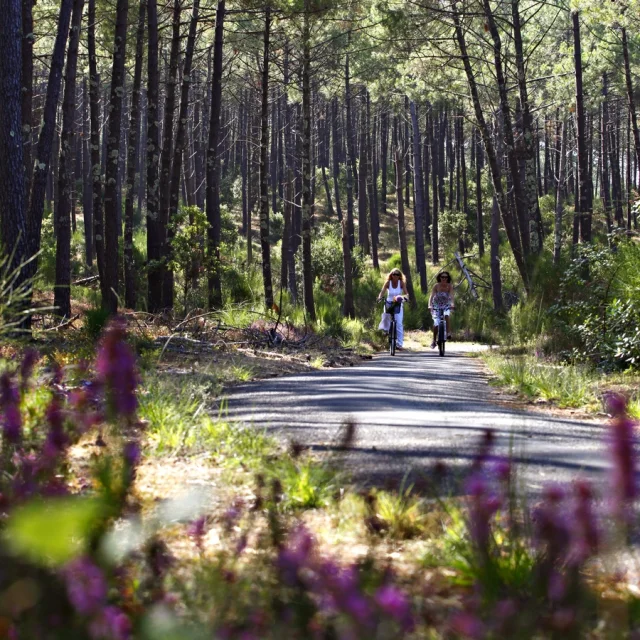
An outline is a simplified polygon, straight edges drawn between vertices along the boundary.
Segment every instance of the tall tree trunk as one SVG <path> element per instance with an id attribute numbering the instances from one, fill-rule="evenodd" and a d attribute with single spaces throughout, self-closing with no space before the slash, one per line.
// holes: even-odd
<path id="1" fill-rule="evenodd" d="M 612 232 L 611 207 L 611 197 L 609 173 L 608 171 L 609 157 L 609 114 L 607 78 L 606 73 L 603 73 L 602 81 L 603 83 L 602 90 L 603 100 L 601 108 L 600 127 L 600 141 L 601 145 L 600 162 L 600 180 L 601 188 L 600 190 L 603 203 L 608 234 Z"/>
<path id="2" fill-rule="evenodd" d="M 536 163 L 536 140 L 527 89 L 525 60 L 519 10 L 519 0 L 511 0 L 513 33 L 520 104 L 522 111 L 522 154 L 524 161 L 524 176 L 523 193 L 524 205 L 527 209 L 527 235 L 531 235 L 533 239 L 533 250 L 537 253 L 541 253 L 543 246 L 543 230 L 538 198 L 538 185 Z"/>
<path id="3" fill-rule="evenodd" d="M 84 234 L 85 242 L 85 262 L 88 268 L 93 265 L 94 250 L 93 231 L 93 209 L 92 178 L 90 148 L 90 129 L 89 90 L 86 76 L 83 81 L 82 152 L 83 205 Z"/>
<path id="4" fill-rule="evenodd" d="M 563 229 L 563 221 L 565 190 L 565 181 L 567 146 L 567 122 L 562 123 L 562 131 L 560 151 L 560 162 L 558 175 L 557 179 L 556 196 L 554 240 L 554 264 L 559 264 L 561 256 Z"/>
<path id="5" fill-rule="evenodd" d="M 332 103 L 332 163 L 333 171 L 334 193 L 337 214 L 339 222 L 342 223 L 343 217 L 340 203 L 339 184 L 340 164 L 338 125 L 338 107 L 337 98 L 333 98 Z"/>
<path id="6" fill-rule="evenodd" d="M 61 0 L 56 38 L 51 60 L 41 127 L 36 149 L 34 169 L 32 174 L 31 195 L 26 223 L 26 227 L 28 236 L 29 254 L 34 255 L 40 251 L 41 230 L 44 208 L 45 194 L 52 155 L 57 109 L 64 63 L 66 43 L 71 19 L 73 0 Z M 37 259 L 33 259 L 26 268 L 26 277 L 33 278 L 37 270 Z M 24 172 L 21 179 L 24 187 Z M 21 34 L 20 25 L 16 33 Z M 18 71 L 21 66 L 18 59 Z"/>
<path id="7" fill-rule="evenodd" d="M 415 306 L 416 302 L 414 290 L 412 282 L 406 235 L 404 215 L 403 186 L 404 169 L 402 151 L 399 146 L 395 151 L 396 196 L 397 200 L 398 220 L 398 231 L 402 270 L 406 280 L 407 291 L 409 295 L 412 306 Z"/>
<path id="8" fill-rule="evenodd" d="M 221 216 L 220 211 L 220 159 L 218 149 L 220 137 L 220 120 L 222 88 L 224 21 L 225 17 L 225 0 L 218 0 L 217 6 L 215 27 L 211 100 L 209 134 L 208 138 L 206 184 L 206 212 L 209 225 L 207 242 L 209 263 L 208 294 L 210 308 L 219 308 L 222 304 L 222 297 L 220 269 Z"/>
<path id="9" fill-rule="evenodd" d="M 12 256 L 7 266 L 12 271 L 16 270 L 16 276 L 12 288 L 14 293 L 22 293 L 29 284 L 27 271 L 23 266 L 29 255 L 25 214 L 25 180 L 23 139 L 20 134 L 22 101 L 21 88 L 22 16 L 19 2 L 4 3 L 0 15 L 0 93 L 2 97 L 2 108 L 0 112 L 0 221 L 2 232 L 0 236 L 0 257 Z"/>
<path id="10" fill-rule="evenodd" d="M 93 227 L 92 232 L 100 283 L 102 301 L 106 301 L 107 297 L 105 266 L 103 208 L 103 194 L 100 133 L 101 126 L 100 109 L 100 77 L 97 70 L 97 60 L 95 36 L 96 17 L 95 4 L 96 0 L 89 0 L 88 9 L 88 31 L 89 83 L 90 117 L 90 149 Z"/>
<path id="11" fill-rule="evenodd" d="M 269 179 L 268 162 L 269 140 L 269 68 L 271 21 L 271 8 L 268 4 L 265 9 L 265 14 L 262 71 L 261 122 L 260 157 L 260 238 L 262 258 L 262 270 L 265 301 L 265 307 L 270 310 L 273 306 L 273 295 L 269 235 Z"/>
<path id="12" fill-rule="evenodd" d="M 636 165 L 640 167 L 640 134 L 638 125 L 632 80 L 629 58 L 628 43 L 626 30 L 623 26 L 622 31 L 622 44 L 624 61 L 625 75 L 625 82 L 629 112 L 631 119 L 636 161 Z"/>
<path id="13" fill-rule="evenodd" d="M 579 201 L 580 223 L 580 239 L 584 242 L 591 242 L 591 234 L 593 203 L 593 188 L 590 169 L 588 161 L 588 152 L 586 134 L 586 123 L 584 103 L 580 30 L 580 17 L 579 12 L 575 10 L 572 14 L 574 46 L 574 56 L 576 91 L 576 111 L 577 129 L 579 198 L 575 199 Z"/>
<path id="14" fill-rule="evenodd" d="M 117 313 L 118 303 L 118 204 L 117 179 L 119 166 L 123 97 L 125 90 L 125 70 L 128 6 L 128 0 L 117 0 L 116 11 L 116 23 L 114 43 L 107 146 L 107 159 L 105 177 L 105 196 L 104 200 L 105 220 L 105 273 L 107 296 L 105 307 L 112 313 Z"/>
<path id="15" fill-rule="evenodd" d="M 285 188 L 285 194 L 283 210 L 284 223 L 283 230 L 283 235 L 281 245 L 281 261 L 280 288 L 282 292 L 288 288 L 289 256 L 290 250 L 291 228 L 291 214 L 293 199 L 293 172 L 290 168 L 287 173 Z"/>
<path id="16" fill-rule="evenodd" d="M 168 74 L 166 81 L 162 136 L 162 149 L 160 159 L 160 186 L 159 215 L 163 230 L 162 258 L 163 263 L 162 305 L 164 309 L 171 309 L 173 305 L 173 274 L 168 266 L 172 237 L 170 211 L 171 189 L 171 167 L 174 154 L 174 125 L 176 102 L 176 90 L 178 82 L 178 72 L 181 42 L 180 32 L 181 24 L 182 0 L 174 0 L 172 18 L 172 33 L 169 60 Z"/>
<path id="17" fill-rule="evenodd" d="M 68 49 L 64 80 L 64 92 L 62 110 L 62 125 L 58 181 L 58 200 L 56 204 L 56 272 L 54 292 L 54 304 L 59 315 L 67 318 L 71 316 L 71 214 L 72 204 L 75 125 L 76 76 L 81 24 L 84 0 L 74 0 Z"/>
<path id="18" fill-rule="evenodd" d="M 381 162 L 381 177 L 380 206 L 380 217 L 386 216 L 387 210 L 387 186 L 388 158 L 389 152 L 388 148 L 389 138 L 389 121 L 388 112 L 385 107 L 381 114 L 380 128 L 381 132 L 381 150 L 380 154 Z"/>
<path id="19" fill-rule="evenodd" d="M 25 174 L 25 212 L 28 204 L 30 189 L 31 174 L 33 168 L 31 148 L 33 117 L 33 48 L 34 38 L 33 12 L 34 0 L 22 0 L 22 17 L 21 86 L 21 119 L 22 125 L 21 129 L 23 138 Z"/>
<path id="20" fill-rule="evenodd" d="M 431 218 L 430 197 L 430 174 L 432 171 L 430 160 L 431 144 L 431 112 L 432 108 L 429 104 L 429 111 L 425 117 L 425 134 L 423 142 L 423 151 L 424 195 L 424 232 L 425 242 L 430 245 L 431 243 L 431 228 L 432 222 Z"/>
<path id="21" fill-rule="evenodd" d="M 364 255 L 370 255 L 371 252 L 369 240 L 369 228 L 367 214 L 367 168 L 366 145 L 366 119 L 363 108 L 360 119 L 360 150 L 358 176 L 359 185 L 358 190 L 358 211 L 359 233 L 359 244 Z"/>
<path id="22" fill-rule="evenodd" d="M 424 202 L 422 166 L 422 156 L 421 141 L 417 109 L 414 101 L 410 101 L 410 113 L 413 130 L 414 170 L 414 182 L 416 195 L 414 205 L 415 249 L 415 257 L 420 280 L 420 286 L 422 293 L 426 293 L 428 287 L 425 256 L 425 246 L 424 248 L 425 237 L 423 225 L 424 223 Z M 397 159 L 396 166 L 400 166 Z"/>
<path id="23" fill-rule="evenodd" d="M 185 53 L 179 111 L 175 143 L 173 150 L 173 159 L 171 163 L 171 174 L 169 190 L 169 204 L 168 219 L 171 223 L 176 217 L 178 212 L 180 184 L 182 173 L 182 159 L 187 147 L 187 127 L 189 115 L 189 102 L 190 88 L 192 84 L 192 66 L 199 15 L 199 0 L 194 0 Z M 164 283 L 164 307 L 173 308 L 174 284 L 174 276 L 171 270 L 166 271 Z M 167 231 L 169 243 L 173 239 L 174 233 L 170 231 L 171 226 Z M 172 246 L 168 245 L 166 255 L 170 256 Z"/>
<path id="24" fill-rule="evenodd" d="M 617 133 L 619 129 L 619 120 L 620 116 L 619 109 L 615 109 L 615 128 L 611 125 L 608 132 L 609 138 L 608 144 L 609 160 L 611 171 L 612 203 L 614 207 L 616 224 L 621 227 L 623 223 L 622 194 L 622 188 L 620 171 L 619 154 L 620 145 Z"/>
<path id="25" fill-rule="evenodd" d="M 359 198 L 358 187 L 358 172 L 356 162 L 356 152 L 355 135 L 352 114 L 352 100 L 350 80 L 350 55 L 347 51 L 345 63 L 345 93 L 347 149 L 348 161 L 351 167 L 351 173 L 355 186 L 355 198 Z M 350 48 L 351 36 L 350 31 L 348 34 L 348 45 Z"/>
<path id="26" fill-rule="evenodd" d="M 147 199 L 147 246 L 148 268 L 147 272 L 148 292 L 148 310 L 153 313 L 162 310 L 162 295 L 163 271 L 161 267 L 164 230 L 159 212 L 159 162 L 160 152 L 159 129 L 159 104 L 158 33 L 157 0 L 147 0 L 148 24 L 148 45 L 147 62 L 148 66 L 147 105 L 147 140 L 146 163 Z"/>
<path id="27" fill-rule="evenodd" d="M 485 150 L 489 163 L 494 190 L 499 210 L 502 217 L 506 233 L 520 274 L 527 290 L 529 286 L 529 279 L 522 250 L 517 231 L 511 216 L 506 195 L 503 188 L 500 168 L 491 136 L 484 117 L 479 97 L 477 85 L 467 50 L 465 38 L 455 0 L 452 5 L 456 37 L 460 51 L 471 95 L 477 122 L 481 133 Z"/>
<path id="28" fill-rule="evenodd" d="M 316 319 L 313 289 L 313 277 L 311 255 L 312 198 L 311 193 L 311 91 L 310 87 L 311 63 L 311 36 L 309 19 L 310 5 L 309 0 L 305 0 L 305 10 L 303 20 L 302 44 L 303 50 L 302 83 L 302 177 L 302 232 L 304 305 L 307 314 L 312 321 Z"/>
<path id="29" fill-rule="evenodd" d="M 134 203 L 138 148 L 140 128 L 140 93 L 142 73 L 144 37 L 147 9 L 146 0 L 141 0 L 139 7 L 138 26 L 137 26 L 134 76 L 131 99 L 130 123 L 127 152 L 127 169 L 124 232 L 124 244 L 123 248 L 124 268 L 125 306 L 130 309 L 136 309 L 135 271 L 133 255 Z"/>
<path id="30" fill-rule="evenodd" d="M 503 130 L 507 147 L 507 155 L 513 191 L 517 225 L 519 229 L 520 243 L 525 260 L 529 256 L 530 250 L 529 217 L 526 194 L 520 176 L 518 159 L 516 151 L 511 114 L 507 91 L 507 86 L 503 68 L 501 40 L 495 19 L 490 6 L 489 0 L 482 0 L 485 14 L 493 43 L 494 61 L 503 122 Z"/>
<path id="31" fill-rule="evenodd" d="M 475 147 L 476 192 L 476 218 L 478 251 L 479 257 L 483 256 L 485 251 L 484 240 L 483 215 L 482 198 L 482 170 L 484 167 L 484 161 L 481 143 L 481 135 L 479 131 L 475 129 L 472 143 Z"/>

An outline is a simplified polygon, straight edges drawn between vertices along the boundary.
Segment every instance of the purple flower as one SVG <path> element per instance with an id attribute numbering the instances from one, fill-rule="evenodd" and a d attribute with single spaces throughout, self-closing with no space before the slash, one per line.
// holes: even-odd
<path id="1" fill-rule="evenodd" d="M 7 443 L 12 444 L 16 444 L 20 441 L 22 434 L 22 423 L 19 405 L 20 399 L 19 391 L 9 373 L 4 373 L 0 378 L 0 419 L 2 424 L 3 434 Z"/>
<path id="2" fill-rule="evenodd" d="M 141 449 L 139 443 L 135 441 L 129 441 L 125 443 L 123 450 L 123 457 L 127 465 L 131 467 L 135 467 L 139 463 L 141 456 Z"/>
<path id="3" fill-rule="evenodd" d="M 206 523 L 207 521 L 206 516 L 202 516 L 191 523 L 188 528 L 188 535 L 193 538 L 198 548 L 201 550 L 203 549 L 203 540 L 206 530 Z"/>
<path id="4" fill-rule="evenodd" d="M 137 377 L 135 367 L 135 359 L 125 340 L 125 333 L 124 322 L 117 318 L 108 327 L 98 352 L 96 363 L 96 368 L 99 380 L 106 388 L 109 406 L 115 414 L 130 417 L 134 414 L 137 408 L 136 388 L 137 384 Z"/>
<path id="5" fill-rule="evenodd" d="M 82 557 L 73 561 L 65 567 L 64 574 L 69 600 L 78 613 L 85 615 L 93 614 L 104 604 L 107 594 L 107 584 L 102 570 L 88 558 Z"/>
<path id="6" fill-rule="evenodd" d="M 412 626 L 412 621 L 410 609 L 410 604 L 405 594 L 396 587 L 391 585 L 384 585 L 379 588 L 374 597 L 375 601 L 382 610 L 402 624 L 406 631 Z"/>
<path id="7" fill-rule="evenodd" d="M 367 598 L 361 593 L 354 591 L 338 602 L 341 609 L 359 623 L 359 624 L 369 626 L 372 621 L 372 613 L 370 604 Z"/>
<path id="8" fill-rule="evenodd" d="M 63 451 L 69 442 L 69 438 L 64 429 L 64 418 L 60 401 L 55 395 L 48 406 L 46 412 L 46 417 L 49 427 L 45 447 L 45 452 L 47 457 L 54 458 Z"/>
<path id="9" fill-rule="evenodd" d="M 581 480 L 575 483 L 575 505 L 573 521 L 571 560 L 574 564 L 581 564 L 598 552 L 599 545 L 599 532 L 593 508 L 593 491 L 591 486 L 587 481 Z"/>
<path id="10" fill-rule="evenodd" d="M 24 354 L 20 369 L 20 381 L 21 392 L 25 391 L 32 374 L 34 367 L 40 356 L 40 355 L 35 349 L 27 349 Z"/>
<path id="11" fill-rule="evenodd" d="M 298 570 L 308 562 L 313 549 L 313 539 L 307 529 L 303 526 L 299 526 L 290 535 L 284 547 L 280 550 L 277 561 L 278 566 L 286 582 L 293 585 L 297 580 Z"/>
<path id="12" fill-rule="evenodd" d="M 500 497 L 490 492 L 488 484 L 484 477 L 479 474 L 474 474 L 467 482 L 467 491 L 470 497 L 469 518 L 469 523 L 471 538 L 481 552 L 486 552 L 489 542 L 490 535 L 491 519 L 500 508 L 502 504 Z"/>
<path id="13" fill-rule="evenodd" d="M 233 503 L 224 513 L 222 517 L 223 522 L 224 526 L 226 532 L 230 532 L 236 525 L 242 514 L 242 510 L 243 506 L 242 500 L 238 499 L 233 502 Z"/>
<path id="14" fill-rule="evenodd" d="M 475 472 L 479 471 L 490 457 L 493 447 L 495 439 L 494 432 L 490 429 L 485 430 L 477 452 L 472 465 L 472 471 Z"/>
<path id="15" fill-rule="evenodd" d="M 131 636 L 132 627 L 131 622 L 127 615 L 119 608 L 112 606 L 107 606 L 92 621 L 89 626 L 89 633 L 92 639 L 97 640 L 128 640 Z"/>
<path id="16" fill-rule="evenodd" d="M 484 625 L 477 615 L 469 612 L 462 612 L 453 616 L 450 624 L 453 632 L 458 635 L 467 638 L 477 639 L 485 637 L 485 627 Z"/>
<path id="17" fill-rule="evenodd" d="M 613 501 L 613 511 L 615 516 L 620 519 L 627 519 L 629 507 L 637 495 L 637 488 L 635 478 L 636 455 L 634 448 L 635 441 L 634 432 L 634 424 L 624 413 L 616 416 L 611 423 L 610 436 L 610 453 L 612 460 L 611 478 Z"/>

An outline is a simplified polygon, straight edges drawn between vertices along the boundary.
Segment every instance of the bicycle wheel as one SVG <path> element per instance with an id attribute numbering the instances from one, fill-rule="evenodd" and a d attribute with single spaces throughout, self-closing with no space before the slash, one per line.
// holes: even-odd
<path id="1" fill-rule="evenodd" d="M 440 322 L 438 328 L 438 341 L 439 355 L 444 357 L 445 353 L 446 329 L 445 321 L 443 316 Z"/>
<path id="2" fill-rule="evenodd" d="M 396 341 L 397 337 L 396 328 L 396 323 L 395 319 L 396 318 L 392 319 L 389 333 L 389 347 L 390 355 L 394 357 L 396 350 Z"/>

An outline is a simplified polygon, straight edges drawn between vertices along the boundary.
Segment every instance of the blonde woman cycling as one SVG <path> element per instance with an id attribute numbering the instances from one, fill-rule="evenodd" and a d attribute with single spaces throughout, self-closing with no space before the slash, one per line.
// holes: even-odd
<path id="1" fill-rule="evenodd" d="M 400 305 L 399 311 L 395 314 L 397 337 L 397 349 L 402 349 L 403 341 L 403 309 L 402 304 L 409 299 L 409 297 L 403 275 L 400 269 L 396 268 L 390 271 L 377 299 L 379 301 L 386 297 L 386 303 L 389 305 L 396 303 Z M 383 312 L 379 328 L 388 332 L 391 320 L 390 314 Z"/>

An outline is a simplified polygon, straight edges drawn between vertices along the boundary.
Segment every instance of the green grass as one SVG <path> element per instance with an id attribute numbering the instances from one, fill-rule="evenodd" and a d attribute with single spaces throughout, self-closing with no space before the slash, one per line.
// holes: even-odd
<path id="1" fill-rule="evenodd" d="M 285 511 L 290 511 L 328 507 L 334 500 L 339 490 L 340 477 L 336 470 L 329 465 L 318 462 L 308 455 L 297 459 L 287 455 L 273 462 L 268 468 L 268 476 L 278 480 L 282 486 L 282 495 L 281 508 Z"/>
<path id="2" fill-rule="evenodd" d="M 481 355 L 496 377 L 491 384 L 503 386 L 532 398 L 541 398 L 564 408 L 577 408 L 586 406 L 594 400 L 593 386 L 597 375 L 585 367 L 555 364 L 539 360 L 532 356 L 507 356 L 499 355 L 494 352 L 489 352 Z"/>
<path id="3" fill-rule="evenodd" d="M 621 374 L 605 374 L 585 365 L 555 363 L 537 358 L 527 353 L 526 347 L 514 351 L 492 350 L 480 354 L 495 377 L 490 383 L 496 386 L 502 386 L 531 398 L 541 398 L 562 408 L 579 408 L 594 412 L 603 411 L 602 397 L 605 392 L 612 390 L 622 393 L 629 398 L 629 412 L 632 417 L 640 418 L 640 374 L 631 370 Z"/>

